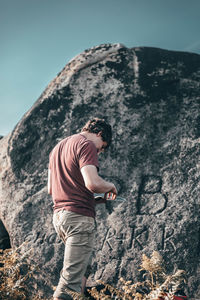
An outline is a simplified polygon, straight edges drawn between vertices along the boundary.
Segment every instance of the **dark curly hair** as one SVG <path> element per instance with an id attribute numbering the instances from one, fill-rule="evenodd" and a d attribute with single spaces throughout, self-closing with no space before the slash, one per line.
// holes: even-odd
<path id="1" fill-rule="evenodd" d="M 112 140 L 112 130 L 111 125 L 107 123 L 104 119 L 96 118 L 89 120 L 83 127 L 81 131 L 82 132 L 86 131 L 92 133 L 96 133 L 97 135 L 100 131 L 101 132 L 101 136 L 103 141 L 107 143 L 107 149 L 110 145 Z"/>

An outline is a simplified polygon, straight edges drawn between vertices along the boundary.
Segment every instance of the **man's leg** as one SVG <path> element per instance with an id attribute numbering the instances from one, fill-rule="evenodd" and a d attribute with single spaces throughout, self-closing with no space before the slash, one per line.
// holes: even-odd
<path id="1" fill-rule="evenodd" d="M 86 286 L 87 280 L 90 274 L 91 274 L 92 268 L 92 258 L 94 254 L 95 253 L 92 253 L 89 260 L 86 271 L 83 277 L 82 282 L 81 288 L 81 292 L 83 295 L 86 291 Z"/>
<path id="2" fill-rule="evenodd" d="M 84 294 L 87 280 L 88 279 L 84 276 L 83 275 L 82 281 L 81 290 L 81 294 Z"/>
<path id="3" fill-rule="evenodd" d="M 57 288 L 54 294 L 54 298 L 73 299 L 69 296 L 75 297 L 78 293 L 81 294 L 81 283 L 85 273 L 93 248 L 93 244 L 95 228 L 94 221 L 92 218 L 78 215 L 70 212 L 65 212 L 66 218 L 64 222 L 61 222 L 60 228 L 62 232 L 61 236 L 64 237 L 63 232 L 65 232 L 65 249 L 63 269 L 61 275 Z"/>

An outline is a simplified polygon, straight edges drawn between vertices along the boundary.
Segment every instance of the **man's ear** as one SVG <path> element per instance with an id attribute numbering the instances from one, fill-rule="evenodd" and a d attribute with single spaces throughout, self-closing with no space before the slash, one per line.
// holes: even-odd
<path id="1" fill-rule="evenodd" d="M 102 131 L 98 132 L 97 134 L 98 138 L 100 136 L 102 136 Z"/>

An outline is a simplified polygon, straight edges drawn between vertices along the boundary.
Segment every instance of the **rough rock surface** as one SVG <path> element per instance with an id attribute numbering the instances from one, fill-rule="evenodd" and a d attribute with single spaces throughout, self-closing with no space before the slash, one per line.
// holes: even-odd
<path id="1" fill-rule="evenodd" d="M 70 61 L 50 84 L 35 104 L 24 116 L 10 135 L 0 140 L 0 210 L 1 218 L 8 232 L 12 247 L 18 247 L 23 243 L 24 250 L 34 249 L 30 254 L 39 266 L 45 285 L 38 284 L 37 289 L 46 296 L 52 293 L 51 286 L 56 285 L 62 264 L 63 246 L 56 236 L 52 223 L 52 200 L 48 195 L 46 186 L 47 180 L 48 154 L 56 143 L 66 136 L 75 133 L 92 116 L 104 117 L 113 125 L 114 136 L 112 148 L 100 158 L 100 175 L 115 182 L 119 190 L 119 195 L 126 198 L 126 202 L 116 202 L 106 208 L 102 206 L 97 208 L 98 233 L 91 282 L 98 279 L 116 284 L 119 277 L 136 281 L 141 278 L 138 270 L 142 253 L 149 255 L 157 249 L 163 256 L 167 263 L 168 270 L 185 269 L 188 275 L 188 296 L 200 299 L 200 230 L 199 207 L 199 191 L 200 93 L 200 56 L 196 54 L 170 51 L 154 48 L 135 48 L 129 49 L 119 44 L 105 44 L 85 51 Z"/>

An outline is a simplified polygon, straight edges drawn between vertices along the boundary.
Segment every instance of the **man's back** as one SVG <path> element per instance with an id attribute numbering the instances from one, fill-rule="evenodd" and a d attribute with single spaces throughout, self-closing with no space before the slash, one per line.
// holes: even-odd
<path id="1" fill-rule="evenodd" d="M 52 151 L 50 155 L 50 165 L 52 185 L 52 195 L 54 203 L 54 209 L 59 210 L 63 208 L 87 216 L 95 217 L 94 202 L 94 198 L 93 193 L 86 188 L 80 169 L 86 165 L 95 165 L 98 169 L 98 157 L 96 148 L 93 142 L 88 140 L 86 137 L 80 134 L 76 134 L 66 138 L 56 145 Z"/>

